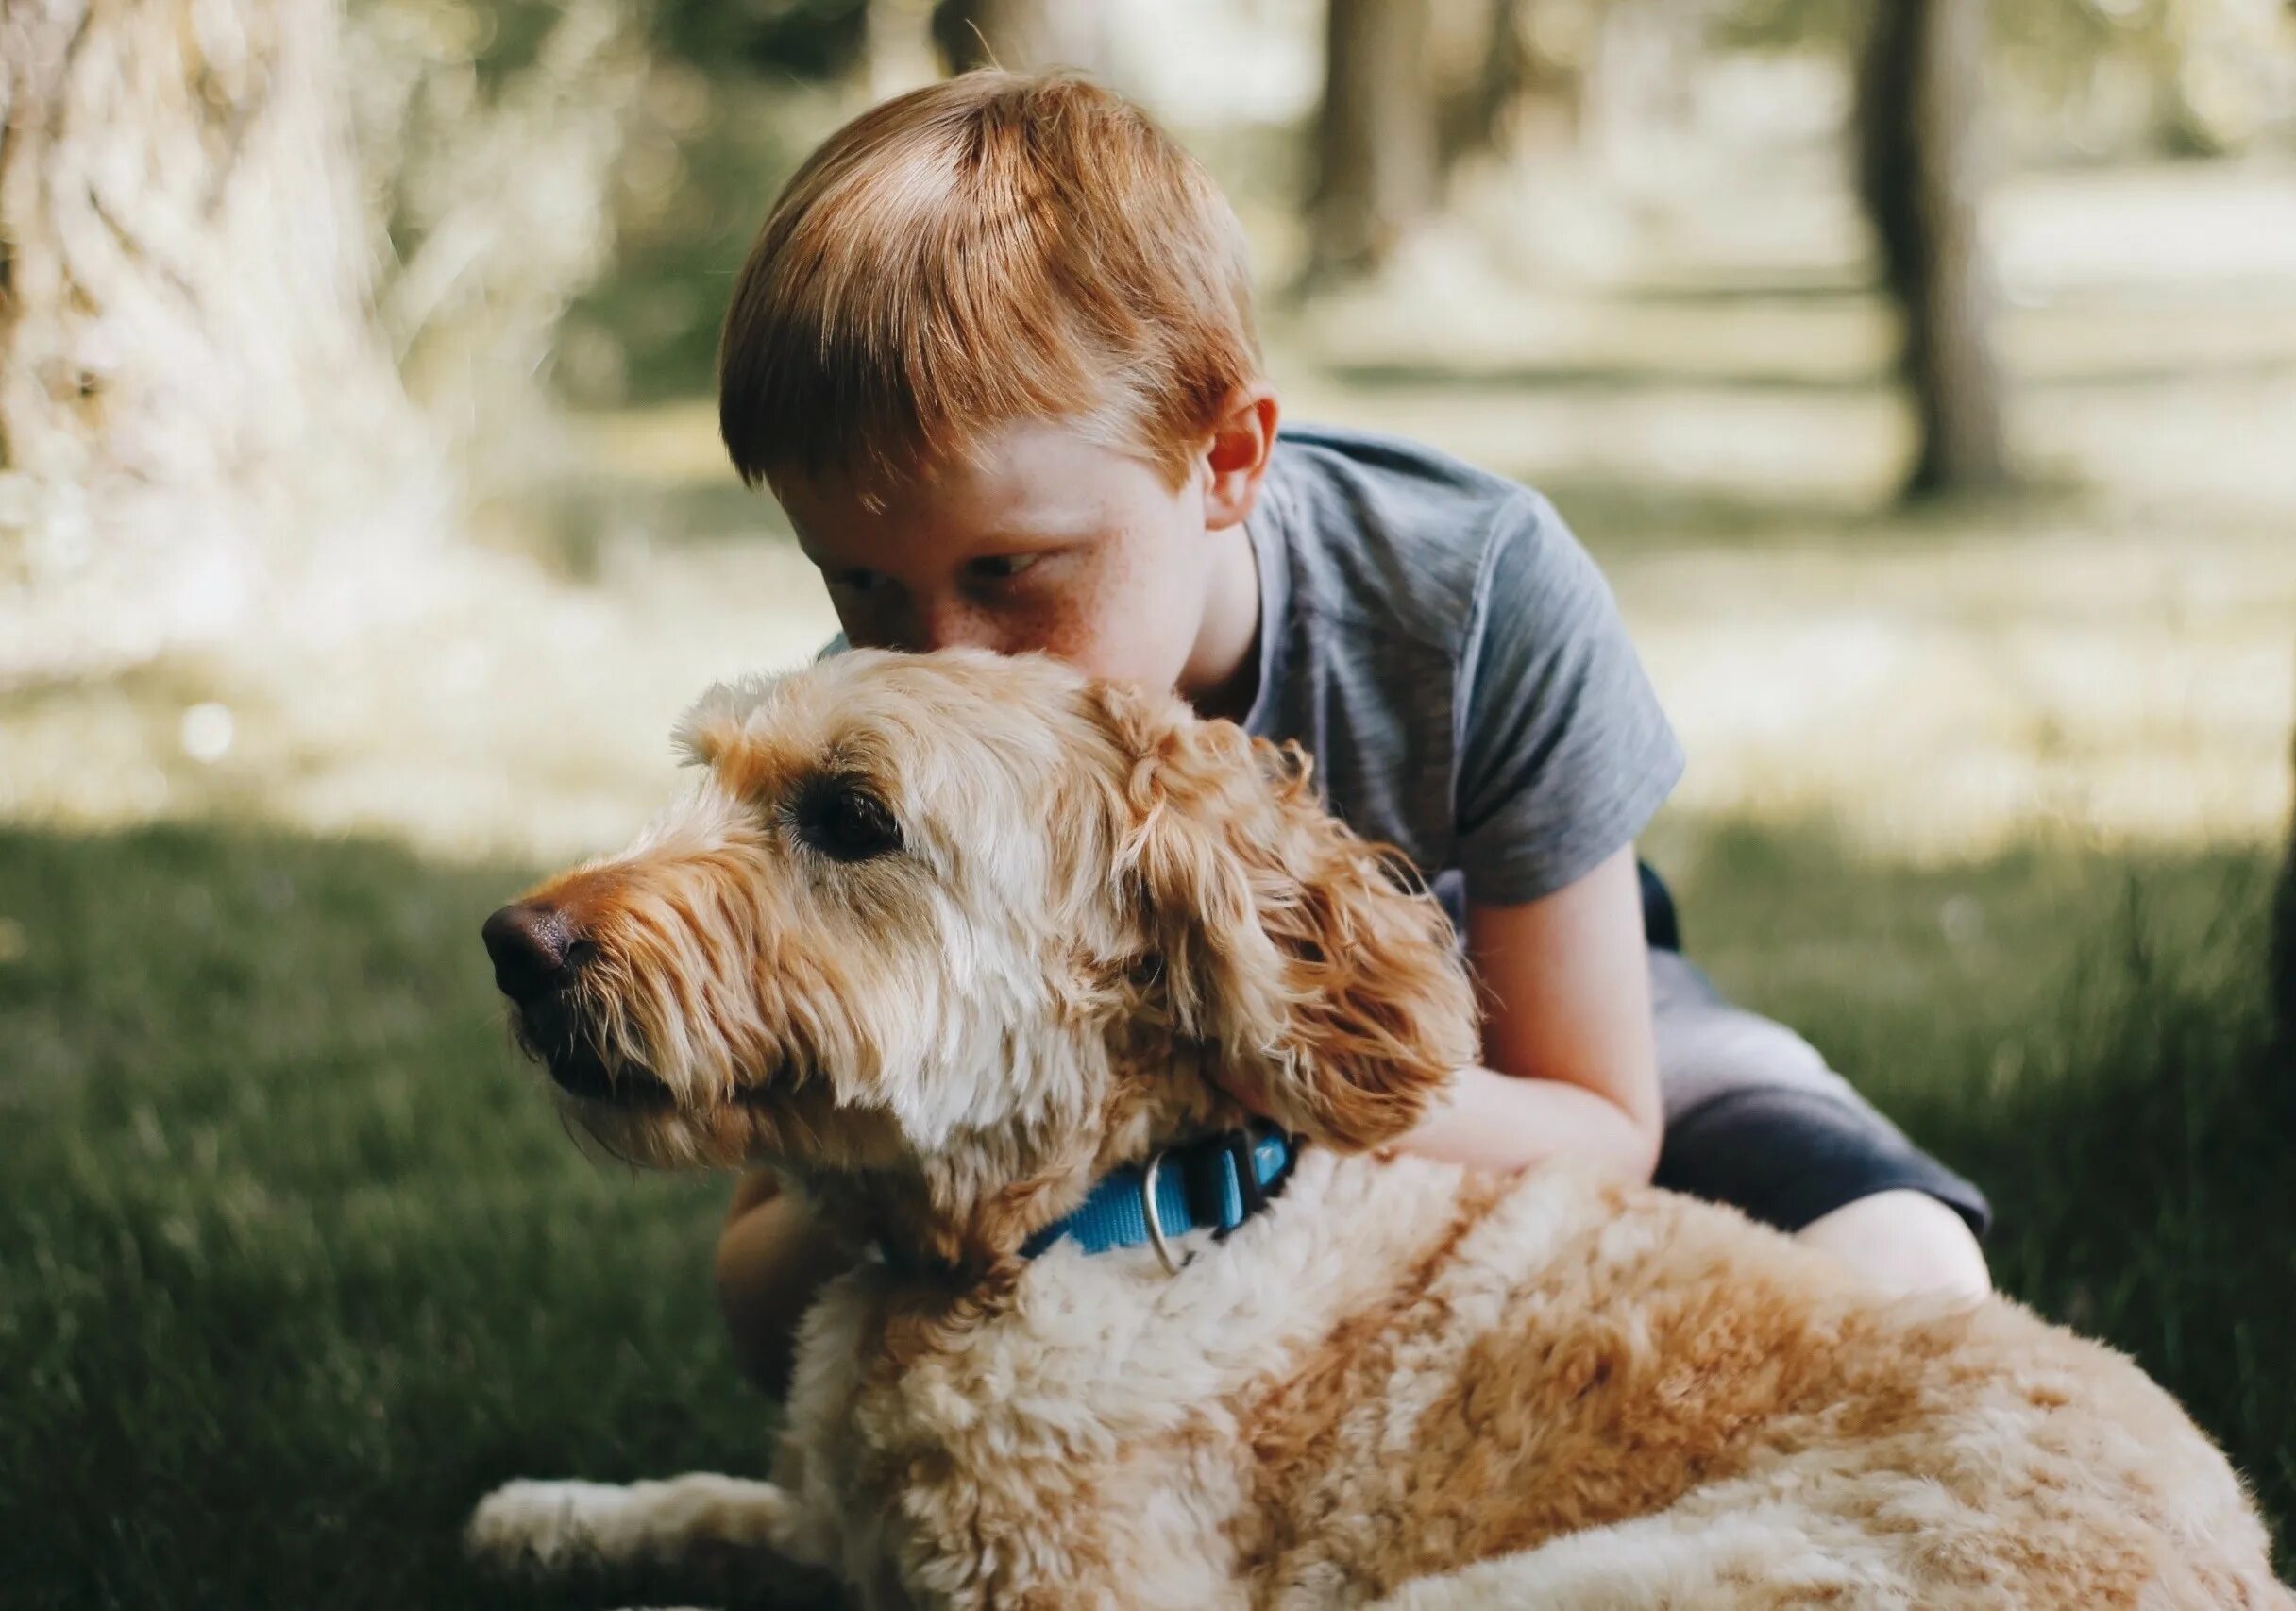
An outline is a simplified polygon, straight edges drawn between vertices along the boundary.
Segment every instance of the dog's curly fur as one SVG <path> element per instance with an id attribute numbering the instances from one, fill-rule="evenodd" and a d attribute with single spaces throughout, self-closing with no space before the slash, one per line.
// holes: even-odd
<path id="1" fill-rule="evenodd" d="M 701 1476 L 631 1488 L 515 1483 L 480 1507 L 471 1537 L 492 1556 L 681 1554 L 728 1545 L 827 1569 L 864 1605 L 1958 1606 L 2288 1606 L 2260 1521 L 2220 1453 L 2131 1363 L 2014 1306 L 1883 1301 L 1817 1255 L 1724 1209 L 1549 1167 L 1507 1179 L 1366 1152 L 1400 1136 L 1477 1045 L 1471 990 L 1438 907 L 1317 806 L 1304 762 L 1167 701 L 1089 682 L 1049 661 L 849 653 L 795 675 L 714 689 L 681 729 L 700 783 L 627 853 L 554 879 L 533 893 L 586 948 L 566 1009 L 526 1026 L 578 1120 L 623 1155 L 658 1164 L 773 1162 L 866 1252 L 809 1314 L 771 1484 Z M 1274 1208 L 1171 1275 L 1152 1251 L 1019 1253 L 1109 1168 L 1259 1112 L 1308 1140 Z"/>

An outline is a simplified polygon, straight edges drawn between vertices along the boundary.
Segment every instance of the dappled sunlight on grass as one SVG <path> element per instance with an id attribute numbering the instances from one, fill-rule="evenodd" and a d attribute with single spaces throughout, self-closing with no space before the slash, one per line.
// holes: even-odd
<path id="1" fill-rule="evenodd" d="M 1866 841 L 1901 854 L 1938 854 L 1997 841 L 2041 825 L 2117 840 L 2268 837 L 2286 820 L 2291 696 L 2296 690 L 2296 546 L 2277 533 L 2227 523 L 2181 542 L 2100 511 L 2076 510 L 2028 524 L 1976 519 L 1948 535 L 1873 521 L 1853 541 L 1800 551 L 1788 560 L 1695 548 L 1625 560 L 1612 572 L 1663 697 L 1692 744 L 1693 767 L 1677 803 L 1693 810 L 1780 817 L 1830 812 Z"/>
<path id="2" fill-rule="evenodd" d="M 676 779 L 668 730 L 684 706 L 713 679 L 803 662 L 835 628 L 811 569 L 786 542 L 749 542 L 653 561 L 647 543 L 631 536 L 602 546 L 592 580 L 577 582 L 532 568 L 502 566 L 486 596 L 462 598 L 409 629 L 298 655 L 265 645 L 150 667 L 121 679 L 0 692 L 8 747 L 0 759 L 0 815 L 85 824 L 218 813 L 311 829 L 391 831 L 430 848 L 566 856 L 616 844 L 667 798 Z M 227 747 L 203 759 L 197 722 L 214 709 L 228 714 Z"/>

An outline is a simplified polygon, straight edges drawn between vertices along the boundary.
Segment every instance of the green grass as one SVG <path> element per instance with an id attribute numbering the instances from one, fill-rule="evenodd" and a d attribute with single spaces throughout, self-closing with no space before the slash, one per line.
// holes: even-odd
<path id="1" fill-rule="evenodd" d="M 488 1485 L 518 1472 L 635 1477 L 700 1464 L 763 1472 L 768 1407 L 738 1387 L 718 1344 L 705 1265 L 723 1187 L 702 1179 L 636 1178 L 578 1153 L 509 1051 L 477 940 L 478 921 L 517 883 L 510 871 L 437 868 L 380 845 L 300 842 L 226 832 L 159 830 L 109 839 L 0 833 L 0 911 L 22 928 L 21 956 L 0 973 L 0 1599 L 11 1606 L 312 1607 L 626 1603 L 642 1586 L 599 1585 L 595 1596 L 523 1595 L 473 1580 L 455 1554 L 461 1518 Z"/>
<path id="2" fill-rule="evenodd" d="M 10 1607 L 608 1605 L 648 1595 L 627 1581 L 549 1594 L 474 1579 L 456 1554 L 456 1530 L 473 1499 L 511 1474 L 633 1477 L 697 1466 L 761 1471 L 771 1412 L 735 1382 L 718 1335 L 705 1266 L 723 1188 L 711 1180 L 635 1177 L 578 1151 L 509 1051 L 475 939 L 480 916 L 519 881 L 515 869 L 438 866 L 394 848 L 200 827 L 90 838 L 0 830 L 0 1577 Z M 2280 1518 L 2296 1508 L 2296 1385 L 2285 1365 L 2296 1271 L 2296 1199 L 2282 1172 L 2296 1078 L 2267 1065 L 2259 1000 L 2267 865 L 2259 853 L 2126 860 L 2043 848 L 1934 872 L 1861 864 L 1821 832 L 1678 832 L 1692 948 L 1730 986 L 1805 1029 L 1920 1137 L 1988 1188 L 2002 1216 L 1992 1252 L 2004 1285 L 2138 1355 L 2222 1438 Z"/>

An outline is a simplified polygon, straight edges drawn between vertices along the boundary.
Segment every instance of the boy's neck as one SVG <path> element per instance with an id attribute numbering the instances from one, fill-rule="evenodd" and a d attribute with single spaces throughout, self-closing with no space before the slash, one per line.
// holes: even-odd
<path id="1" fill-rule="evenodd" d="M 1254 548 L 1243 523 L 1224 533 L 1207 587 L 1207 603 L 1198 637 L 1181 674 L 1178 691 L 1201 716 L 1241 721 L 1249 712 L 1258 693 L 1260 585 Z"/>

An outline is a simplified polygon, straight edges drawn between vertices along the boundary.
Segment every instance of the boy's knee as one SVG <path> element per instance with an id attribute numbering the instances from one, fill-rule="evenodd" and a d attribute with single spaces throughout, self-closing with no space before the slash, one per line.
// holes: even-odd
<path id="1" fill-rule="evenodd" d="M 717 1293 L 737 1366 L 745 1377 L 771 1395 L 781 1396 L 788 1385 L 799 1322 L 822 1285 L 845 1266 L 845 1253 L 819 1224 L 799 1197 L 784 1192 L 770 1175 L 761 1170 L 744 1178 L 737 1187 L 717 1247 L 713 1269 Z"/>
<path id="2" fill-rule="evenodd" d="M 1873 1283 L 1895 1295 L 1933 1294 L 1956 1296 L 1974 1302 L 1992 1293 L 1989 1269 L 1977 1239 L 1958 1212 L 1920 1190 L 1899 1189 L 1878 1193 L 1849 1202 L 1802 1228 L 1798 1240 L 1834 1254 Z"/>

